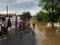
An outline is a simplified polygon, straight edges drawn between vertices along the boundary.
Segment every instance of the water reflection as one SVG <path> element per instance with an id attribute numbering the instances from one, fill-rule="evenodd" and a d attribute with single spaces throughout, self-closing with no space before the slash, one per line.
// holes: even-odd
<path id="1" fill-rule="evenodd" d="M 60 35 L 56 32 L 56 28 L 52 29 L 42 30 L 39 32 L 40 34 L 39 33 L 40 37 L 38 37 L 40 40 L 40 44 L 38 45 L 60 45 Z"/>
<path id="2" fill-rule="evenodd" d="M 46 43 L 46 45 L 60 45 L 60 37 L 57 33 L 56 30 L 46 30 L 46 33 L 47 41 L 45 41 Z"/>

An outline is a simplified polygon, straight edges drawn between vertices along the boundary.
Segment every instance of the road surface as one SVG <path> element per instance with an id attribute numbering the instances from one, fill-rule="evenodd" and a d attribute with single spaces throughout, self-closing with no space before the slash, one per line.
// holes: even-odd
<path id="1" fill-rule="evenodd" d="M 13 29 L 11 32 L 10 31 L 7 39 L 4 39 L 0 40 L 0 45 L 36 45 L 36 39 L 35 35 L 32 34 L 32 31 L 29 31 L 29 33 L 16 31 L 16 33 Z"/>

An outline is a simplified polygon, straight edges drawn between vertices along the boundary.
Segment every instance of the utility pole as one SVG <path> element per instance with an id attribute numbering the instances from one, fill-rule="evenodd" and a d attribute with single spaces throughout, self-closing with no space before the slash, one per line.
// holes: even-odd
<path id="1" fill-rule="evenodd" d="M 8 13 L 8 5 L 6 7 L 7 15 L 9 18 Z"/>

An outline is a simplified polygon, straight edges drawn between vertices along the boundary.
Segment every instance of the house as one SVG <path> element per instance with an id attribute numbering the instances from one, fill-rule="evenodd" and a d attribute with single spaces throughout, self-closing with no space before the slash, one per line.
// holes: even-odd
<path id="1" fill-rule="evenodd" d="M 15 15 L 16 14 L 0 14 L 0 18 L 2 18 L 11 17 Z"/>
<path id="2" fill-rule="evenodd" d="M 0 14 L 0 22 L 1 20 L 6 21 L 4 20 L 8 17 L 12 18 L 11 17 L 15 16 L 15 14 Z"/>

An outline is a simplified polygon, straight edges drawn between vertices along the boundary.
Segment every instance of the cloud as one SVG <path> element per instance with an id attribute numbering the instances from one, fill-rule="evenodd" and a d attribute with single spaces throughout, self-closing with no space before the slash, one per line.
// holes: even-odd
<path id="1" fill-rule="evenodd" d="M 34 1 L 32 0 L 24 0 L 20 1 L 22 0 L 17 0 L 17 3 L 24 3 Z"/>
<path id="2" fill-rule="evenodd" d="M 19 4 L 21 3 L 12 5 L 9 7 L 16 9 L 28 9 L 33 8 L 37 5 L 33 4 L 35 3 L 31 1 L 32 2 L 27 2 L 26 4 L 26 2 Z"/>
<path id="3" fill-rule="evenodd" d="M 8 7 L 9 11 L 9 12 L 13 12 L 14 14 L 14 12 L 21 13 L 24 11 L 29 11 L 33 14 L 34 14 L 40 10 L 41 10 L 38 6 L 38 1 L 32 0 L 0 0 L 0 13 L 5 12 L 6 12 L 6 5 L 8 5 L 9 9 Z"/>

